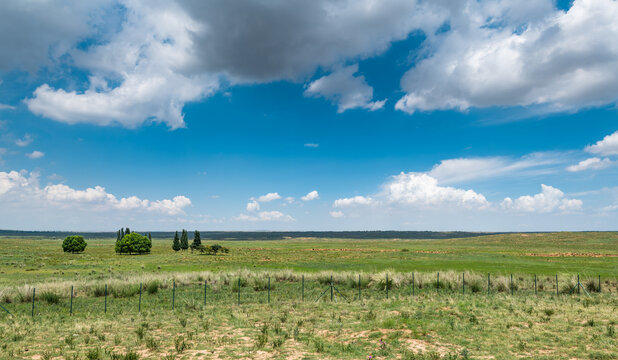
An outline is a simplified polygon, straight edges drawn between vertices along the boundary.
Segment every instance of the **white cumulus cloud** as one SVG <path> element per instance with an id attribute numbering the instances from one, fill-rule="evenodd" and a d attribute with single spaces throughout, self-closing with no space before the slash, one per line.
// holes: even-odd
<path id="1" fill-rule="evenodd" d="M 577 199 L 570 199 L 566 198 L 561 190 L 548 185 L 542 184 L 542 192 L 532 196 L 528 195 L 522 196 L 513 200 L 509 197 L 505 198 L 501 204 L 502 208 L 509 210 L 511 209 L 516 211 L 529 212 L 546 213 L 556 211 L 564 211 L 577 210 L 581 209 L 583 202 Z"/>
<path id="2" fill-rule="evenodd" d="M 358 63 L 336 70 L 330 74 L 320 78 L 310 83 L 305 91 L 305 96 L 324 97 L 337 105 L 339 114 L 347 110 L 357 108 L 367 109 L 371 111 L 377 110 L 383 108 L 386 100 L 373 101 L 373 88 L 366 83 L 364 76 L 360 75 L 354 76 L 358 71 Z"/>
<path id="3" fill-rule="evenodd" d="M 573 165 L 567 167 L 566 170 L 572 172 L 577 172 L 587 170 L 597 170 L 606 168 L 612 165 L 614 163 L 610 159 L 606 158 L 600 159 L 602 158 L 595 157 L 589 158 L 581 161 L 577 164 Z"/>
<path id="4" fill-rule="evenodd" d="M 368 197 L 360 196 L 354 196 L 356 197 L 347 198 L 343 198 L 335 200 L 333 204 L 333 207 L 345 207 L 357 205 L 371 205 L 375 203 L 375 202 L 372 198 Z"/>
<path id="5" fill-rule="evenodd" d="M 333 211 L 329 212 L 330 216 L 334 218 L 341 218 L 345 216 L 345 214 L 341 211 Z"/>
<path id="6" fill-rule="evenodd" d="M 314 200 L 319 198 L 319 195 L 317 190 L 314 190 L 301 197 L 301 200 L 305 201 L 309 201 Z"/>
<path id="7" fill-rule="evenodd" d="M 248 202 L 246 206 L 247 211 L 252 211 L 250 212 L 258 211 L 260 208 L 260 206 L 258 202 L 254 200 L 251 200 L 253 201 Z"/>
<path id="8" fill-rule="evenodd" d="M 276 192 L 272 192 L 274 193 L 268 193 L 257 198 L 257 201 L 262 202 L 269 202 L 275 200 L 281 199 L 281 196 Z"/>
<path id="9" fill-rule="evenodd" d="M 96 186 L 82 190 L 75 189 L 63 184 L 53 184 L 40 188 L 38 180 L 38 174 L 31 172 L 29 176 L 26 172 L 10 171 L 12 172 L 0 172 L 0 196 L 5 204 L 21 204 L 25 201 L 32 206 L 48 206 L 52 208 L 76 208 L 82 213 L 93 210 L 99 211 L 112 210 L 126 210 L 139 209 L 171 215 L 183 214 L 183 209 L 192 204 L 191 200 L 184 196 L 176 196 L 172 199 L 154 200 L 141 199 L 135 196 L 118 199 L 115 195 L 108 193 L 103 186 Z"/>
<path id="10" fill-rule="evenodd" d="M 26 156 L 31 159 L 37 159 L 41 158 L 45 155 L 43 152 L 36 150 L 29 153 L 27 153 Z"/>
<path id="11" fill-rule="evenodd" d="M 392 180 L 384 185 L 384 195 L 389 202 L 410 205 L 432 206 L 445 205 L 449 205 L 480 208 L 486 207 L 490 204 L 483 195 L 471 190 L 466 190 L 450 187 L 440 186 L 435 178 L 423 173 L 403 173 L 393 177 Z"/>
<path id="12" fill-rule="evenodd" d="M 32 139 L 31 135 L 27 134 L 22 138 L 24 139 L 17 139 L 15 142 L 16 145 L 20 147 L 24 147 L 27 146 L 32 143 L 33 139 Z"/>
<path id="13" fill-rule="evenodd" d="M 594 144 L 586 147 L 584 150 L 590 153 L 604 155 L 604 156 L 613 155 L 618 155 L 618 131 L 606 136 L 601 140 Z"/>
<path id="14" fill-rule="evenodd" d="M 556 9 L 552 1 L 543 0 L 523 3 L 519 1 L 477 1 L 431 2 L 434 14 L 441 8 L 447 13 L 450 29 L 436 34 L 427 33 L 428 39 L 424 44 L 426 56 L 405 74 L 400 83 L 406 95 L 397 102 L 396 108 L 409 113 L 442 109 L 464 110 L 473 107 L 542 105 L 549 110 L 567 110 L 613 103 L 618 99 L 618 30 L 615 23 L 618 16 L 618 2 L 611 0 L 574 0 L 568 12 Z"/>

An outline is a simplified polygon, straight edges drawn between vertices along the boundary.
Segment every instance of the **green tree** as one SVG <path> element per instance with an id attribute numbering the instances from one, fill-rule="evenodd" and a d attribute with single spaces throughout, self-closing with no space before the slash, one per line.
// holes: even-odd
<path id="1" fill-rule="evenodd" d="M 125 235 L 130 234 L 131 234 L 131 232 L 128 226 L 125 230 Z"/>
<path id="2" fill-rule="evenodd" d="M 212 252 L 215 256 L 222 248 L 222 246 L 218 244 L 215 244 L 210 246 Z"/>
<path id="3" fill-rule="evenodd" d="M 173 241 L 172 248 L 174 251 L 178 251 L 181 249 L 180 244 L 179 235 L 178 237 L 178 232 L 176 231 Z"/>
<path id="4" fill-rule="evenodd" d="M 180 246 L 182 250 L 187 250 L 189 247 L 188 238 L 188 234 L 186 230 L 184 229 L 183 228 L 180 240 Z"/>
<path id="5" fill-rule="evenodd" d="M 63 251 L 73 253 L 79 253 L 84 251 L 87 245 L 86 241 L 84 240 L 83 236 L 79 235 L 73 235 L 65 238 L 62 244 Z"/>
<path id="6" fill-rule="evenodd" d="M 201 236 L 199 231 L 195 230 L 194 235 L 193 241 L 191 245 L 191 249 L 193 250 L 195 249 L 199 249 L 201 245 Z"/>
<path id="7" fill-rule="evenodd" d="M 141 235 L 138 233 L 129 233 L 124 236 L 121 241 L 117 243 L 115 249 L 116 253 L 140 254 L 149 253 L 151 249 L 152 245 L 151 241 L 145 236 Z"/>
<path id="8" fill-rule="evenodd" d="M 151 234 L 149 231 L 148 236 L 149 239 L 152 243 L 152 239 Z"/>

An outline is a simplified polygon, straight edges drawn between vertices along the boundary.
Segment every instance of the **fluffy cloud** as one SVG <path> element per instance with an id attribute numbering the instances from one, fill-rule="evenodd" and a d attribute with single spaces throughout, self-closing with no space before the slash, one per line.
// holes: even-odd
<path id="1" fill-rule="evenodd" d="M 358 71 L 358 65 L 357 64 L 339 69 L 328 75 L 320 78 L 310 83 L 305 91 L 305 96 L 323 97 L 337 104 L 339 114 L 349 109 L 360 108 L 367 109 L 371 111 L 377 110 L 382 108 L 387 100 L 373 101 L 373 88 L 366 83 L 364 76 L 354 76 Z"/>
<path id="2" fill-rule="evenodd" d="M 281 196 L 276 192 L 272 192 L 274 193 L 268 193 L 257 198 L 257 201 L 262 202 L 269 202 L 275 200 L 281 199 Z"/>
<path id="3" fill-rule="evenodd" d="M 334 218 L 341 218 L 345 216 L 345 214 L 341 211 L 333 211 L 329 212 L 330 216 Z"/>
<path id="4" fill-rule="evenodd" d="M 155 200 L 155 201 L 141 199 L 135 196 L 118 199 L 115 195 L 108 193 L 102 186 L 97 186 L 83 190 L 77 190 L 63 184 L 56 184 L 40 187 L 38 181 L 38 174 L 30 173 L 29 177 L 26 172 L 10 171 L 12 172 L 0 172 L 0 195 L 4 203 L 16 203 L 25 202 L 39 206 L 49 206 L 59 208 L 75 207 L 84 211 L 95 210 L 99 211 L 112 210 L 129 210 L 140 209 L 170 215 L 183 214 L 183 209 L 192 204 L 191 200 L 184 196 L 177 196 L 172 199 Z"/>
<path id="5" fill-rule="evenodd" d="M 523 3 L 509 0 L 500 2 L 486 1 L 471 1 L 435 3 L 436 8 L 442 7 L 448 14 L 450 30 L 433 35 L 429 33 L 424 47 L 428 55 L 406 73 L 401 83 L 406 95 L 397 102 L 396 108 L 409 113 L 419 110 L 452 109 L 464 110 L 473 107 L 543 105 L 550 109 L 562 110 L 613 103 L 618 99 L 618 44 L 614 39 L 618 37 L 618 28 L 614 25 L 618 14 L 618 2 L 610 0 L 575 0 L 567 12 L 556 10 L 550 0 Z"/>
<path id="6" fill-rule="evenodd" d="M 14 110 L 15 108 L 16 107 L 6 104 L 4 104 L 0 103 L 0 110 Z M 1 85 L 1 81 L 0 83 Z"/>
<path id="7" fill-rule="evenodd" d="M 423 14 L 417 1 L 401 0 L 387 0 L 378 2 L 371 0 L 352 0 L 272 1 L 247 0 L 211 2 L 206 1 L 182 0 L 182 4 L 196 21 L 206 25 L 193 35 L 197 61 L 195 66 L 203 71 L 226 74 L 233 82 L 266 82 L 285 79 L 298 80 L 311 75 L 317 67 L 330 67 L 348 58 L 364 58 L 380 53 L 387 49 L 392 41 L 405 39 L 410 31 L 428 22 L 436 22 L 435 17 Z"/>
<path id="8" fill-rule="evenodd" d="M 618 155 L 618 131 L 606 136 L 601 140 L 594 144 L 586 147 L 585 150 L 590 153 L 604 155 L 604 156 L 613 155 Z"/>
<path id="9" fill-rule="evenodd" d="M 2 2 L 0 9 L 0 43 L 2 47 L 0 54 L 0 70 L 10 70 L 17 68 L 33 72 L 40 66 L 49 65 L 59 56 L 67 52 L 81 39 L 95 33 L 97 29 L 103 30 L 104 24 L 102 20 L 105 15 L 105 7 L 112 2 L 107 0 L 80 1 L 64 0 L 42 1 L 32 2 L 28 1 Z"/>
<path id="10" fill-rule="evenodd" d="M 319 196 L 318 191 L 314 190 L 301 197 L 301 200 L 305 201 L 309 201 L 314 200 L 319 198 Z"/>
<path id="11" fill-rule="evenodd" d="M 319 147 L 319 144 L 315 143 L 306 143 L 305 142 L 304 147 L 315 148 Z"/>
<path id="12" fill-rule="evenodd" d="M 33 140 L 31 136 L 32 135 L 26 134 L 23 139 L 17 139 L 15 142 L 16 145 L 20 147 L 24 147 L 27 146 L 32 143 Z"/>
<path id="13" fill-rule="evenodd" d="M 548 185 L 542 184 L 542 192 L 532 196 L 528 195 L 522 196 L 514 200 L 508 197 L 504 199 L 501 204 L 502 208 L 525 212 L 531 212 L 546 213 L 558 210 L 563 211 L 577 210 L 581 209 L 583 202 L 577 199 L 570 199 L 566 198 L 561 190 Z"/>
<path id="14" fill-rule="evenodd" d="M 335 200 L 333 204 L 333 207 L 347 207 L 357 205 L 371 205 L 375 203 L 375 202 L 372 198 L 368 197 L 360 196 L 354 196 L 356 197 L 347 198 L 343 198 Z"/>
<path id="15" fill-rule="evenodd" d="M 569 166 L 565 169 L 571 172 L 575 172 L 593 169 L 593 170 L 597 170 L 606 168 L 612 165 L 613 162 L 607 158 L 602 159 L 597 157 L 592 157 L 594 158 L 590 158 L 580 161 L 578 164 Z"/>
<path id="16" fill-rule="evenodd" d="M 108 42 L 83 50 L 74 50 L 70 52 L 77 66 L 87 69 L 92 73 L 89 79 L 89 87 L 83 91 L 55 89 L 47 84 L 42 85 L 35 90 L 32 98 L 25 101 L 33 113 L 70 124 L 89 123 L 100 125 L 119 124 L 126 127 L 134 128 L 149 120 L 166 123 L 172 129 L 185 126 L 182 110 L 185 103 L 198 100 L 213 93 L 218 87 L 217 75 L 211 74 L 187 74 L 180 70 L 192 61 L 192 35 L 203 27 L 195 21 L 180 7 L 175 3 L 127 1 L 126 19 L 118 32 L 112 35 Z"/>
<path id="17" fill-rule="evenodd" d="M 244 221 L 295 221 L 295 219 L 290 216 L 283 213 L 279 211 L 263 211 L 253 215 L 241 214 L 234 219 Z"/>
<path id="18" fill-rule="evenodd" d="M 37 159 L 41 158 L 45 155 L 43 152 L 35 150 L 30 153 L 27 153 L 26 156 L 31 159 Z"/>
<path id="19" fill-rule="evenodd" d="M 248 211 L 252 211 L 250 212 L 258 211 L 260 208 L 260 206 L 258 202 L 254 200 L 253 200 L 248 203 L 247 202 L 246 209 Z"/>
<path id="20" fill-rule="evenodd" d="M 389 202 L 409 205 L 432 206 L 445 205 L 460 206 L 474 208 L 480 208 L 487 207 L 489 204 L 484 196 L 471 190 L 466 190 L 449 187 L 439 186 L 436 179 L 426 174 L 418 173 L 403 173 L 393 177 L 391 181 L 384 185 L 384 195 Z"/>

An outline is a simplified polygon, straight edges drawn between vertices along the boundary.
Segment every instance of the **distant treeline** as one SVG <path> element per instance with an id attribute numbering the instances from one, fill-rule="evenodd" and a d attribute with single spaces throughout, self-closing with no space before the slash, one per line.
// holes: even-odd
<path id="1" fill-rule="evenodd" d="M 334 238 L 357 239 L 438 239 L 461 238 L 498 234 L 500 233 L 472 232 L 462 232 L 458 231 L 450 232 L 422 231 L 271 231 L 201 231 L 202 238 L 206 240 L 278 240 L 290 238 Z M 29 237 L 64 238 L 71 235 L 82 235 L 87 238 L 115 238 L 117 234 L 114 232 L 83 232 L 27 231 L 0 230 L 0 236 Z M 145 234 L 150 233 L 153 238 L 165 238 L 170 239 L 174 237 L 175 232 L 152 232 L 146 231 Z"/>

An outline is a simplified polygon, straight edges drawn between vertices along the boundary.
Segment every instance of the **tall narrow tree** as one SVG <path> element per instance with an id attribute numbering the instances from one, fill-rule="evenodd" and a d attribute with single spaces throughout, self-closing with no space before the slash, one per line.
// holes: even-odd
<path id="1" fill-rule="evenodd" d="M 129 228 L 128 226 L 125 230 L 125 235 L 127 235 L 131 233 L 130 229 Z"/>
<path id="2" fill-rule="evenodd" d="M 184 229 L 183 228 L 180 240 L 180 246 L 182 250 L 187 250 L 189 247 L 188 238 L 188 234 L 186 230 Z"/>
<path id="3" fill-rule="evenodd" d="M 149 240 L 152 241 L 151 233 L 149 231 L 148 236 Z"/>
<path id="4" fill-rule="evenodd" d="M 195 229 L 193 241 L 191 245 L 191 249 L 198 249 L 201 245 L 201 236 L 199 231 Z"/>
<path id="5" fill-rule="evenodd" d="M 178 251 L 181 249 L 180 244 L 179 235 L 178 237 L 178 232 L 176 231 L 175 235 L 173 240 L 172 249 L 177 252 Z"/>

